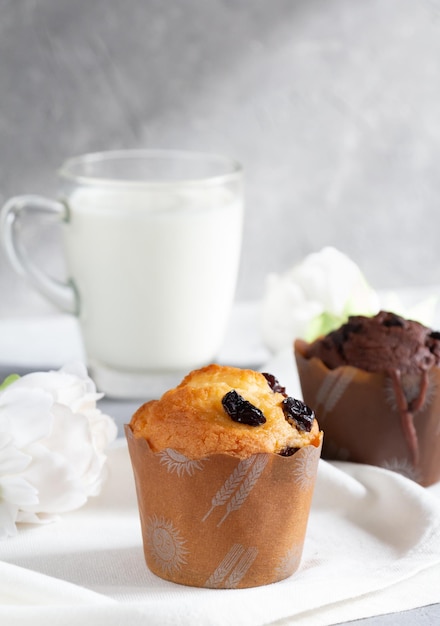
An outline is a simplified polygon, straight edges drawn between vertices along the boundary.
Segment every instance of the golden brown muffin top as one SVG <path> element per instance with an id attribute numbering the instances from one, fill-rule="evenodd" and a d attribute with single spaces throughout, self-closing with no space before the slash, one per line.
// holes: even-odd
<path id="1" fill-rule="evenodd" d="M 166 392 L 161 399 L 147 402 L 138 409 L 133 416 L 130 424 L 135 437 L 146 439 L 154 452 L 170 447 L 191 459 L 201 458 L 211 454 L 224 453 L 244 458 L 256 453 L 280 453 L 284 455 L 292 454 L 295 449 L 308 445 L 319 445 L 321 436 L 313 412 L 300 402 L 286 396 L 284 390 L 273 377 L 251 370 L 213 364 L 189 373 L 177 387 Z"/>

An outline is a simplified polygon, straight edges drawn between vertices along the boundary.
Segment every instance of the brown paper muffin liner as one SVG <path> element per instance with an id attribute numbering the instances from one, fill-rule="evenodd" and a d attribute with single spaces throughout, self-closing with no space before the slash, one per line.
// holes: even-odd
<path id="1" fill-rule="evenodd" d="M 124 426 L 135 479 L 146 562 L 151 571 L 162 578 L 185 585 L 213 588 L 242 588 L 263 585 L 281 580 L 289 576 L 299 567 L 314 488 L 321 447 L 309 446 L 302 448 L 289 457 L 272 454 L 259 454 L 243 459 L 224 454 L 214 455 L 198 460 L 191 460 L 174 450 L 167 449 L 157 453 L 152 452 L 146 440 L 135 438 L 129 425 Z"/>
<path id="2" fill-rule="evenodd" d="M 295 343 L 295 356 L 304 402 L 314 410 L 320 425 L 324 432 L 323 458 L 331 460 L 344 460 L 379 466 L 399 472 L 424 486 L 428 486 L 440 480 L 440 368 L 433 368 L 424 375 L 399 377 L 398 372 L 372 373 L 350 366 L 339 367 L 333 370 L 328 369 L 319 358 L 304 358 L 307 343 L 299 339 Z"/>

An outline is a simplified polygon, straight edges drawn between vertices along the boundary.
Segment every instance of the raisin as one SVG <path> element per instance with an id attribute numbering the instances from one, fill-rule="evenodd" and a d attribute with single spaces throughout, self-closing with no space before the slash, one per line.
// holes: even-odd
<path id="1" fill-rule="evenodd" d="M 286 389 L 279 382 L 275 376 L 269 373 L 263 372 L 263 375 L 266 379 L 270 388 L 271 388 L 274 393 L 280 393 L 286 397 L 287 397 Z"/>
<path id="2" fill-rule="evenodd" d="M 283 449 L 279 452 L 280 457 L 281 456 L 288 457 L 293 455 L 298 449 L 299 448 L 291 447 L 287 447 Z"/>
<path id="3" fill-rule="evenodd" d="M 286 419 L 290 424 L 295 425 L 301 430 L 308 432 L 310 432 L 314 421 L 314 411 L 301 401 L 288 396 L 282 403 L 282 408 Z"/>
<path id="4" fill-rule="evenodd" d="M 230 390 L 222 399 L 222 404 L 226 412 L 231 418 L 234 421 L 252 426 L 258 426 L 266 422 L 266 419 L 263 414 L 262 411 L 253 405 L 234 390 Z"/>

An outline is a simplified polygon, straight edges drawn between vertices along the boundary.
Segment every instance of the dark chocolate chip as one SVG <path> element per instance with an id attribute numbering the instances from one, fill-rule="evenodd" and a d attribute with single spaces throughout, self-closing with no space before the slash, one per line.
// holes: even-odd
<path id="1" fill-rule="evenodd" d="M 361 331 L 362 327 L 362 324 L 357 322 L 352 321 L 348 321 L 347 323 L 343 325 L 341 331 L 342 329 L 343 340 L 344 342 L 348 340 L 350 334 L 355 334 Z"/>
<path id="2" fill-rule="evenodd" d="M 401 317 L 397 315 L 392 313 L 388 313 L 386 317 L 382 322 L 384 326 L 389 327 L 397 326 L 398 327 L 403 327 L 404 325 L 404 319 Z"/>
<path id="3" fill-rule="evenodd" d="M 261 410 L 256 407 L 246 400 L 234 390 L 230 390 L 222 399 L 222 404 L 226 412 L 231 418 L 234 421 L 252 426 L 258 426 L 263 424 L 267 421 Z"/>

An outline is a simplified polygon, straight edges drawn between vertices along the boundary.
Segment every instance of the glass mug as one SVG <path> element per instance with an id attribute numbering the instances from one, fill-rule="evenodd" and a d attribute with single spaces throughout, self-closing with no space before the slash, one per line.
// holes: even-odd
<path id="1" fill-rule="evenodd" d="M 59 200 L 51 200 L 38 196 L 20 196 L 10 199 L 1 210 L 1 234 L 6 253 L 13 267 L 21 274 L 26 276 L 37 290 L 63 311 L 78 315 L 89 370 L 100 390 L 113 397 L 153 397 L 178 381 L 182 374 L 214 360 L 222 344 L 234 298 L 240 258 L 243 217 L 243 171 L 239 163 L 222 156 L 176 151 L 125 150 L 84 155 L 67 160 L 59 172 L 61 187 Z M 63 244 L 69 278 L 65 283 L 59 283 L 37 268 L 27 254 L 19 238 L 19 221 L 41 212 L 56 214 L 62 222 Z"/>

